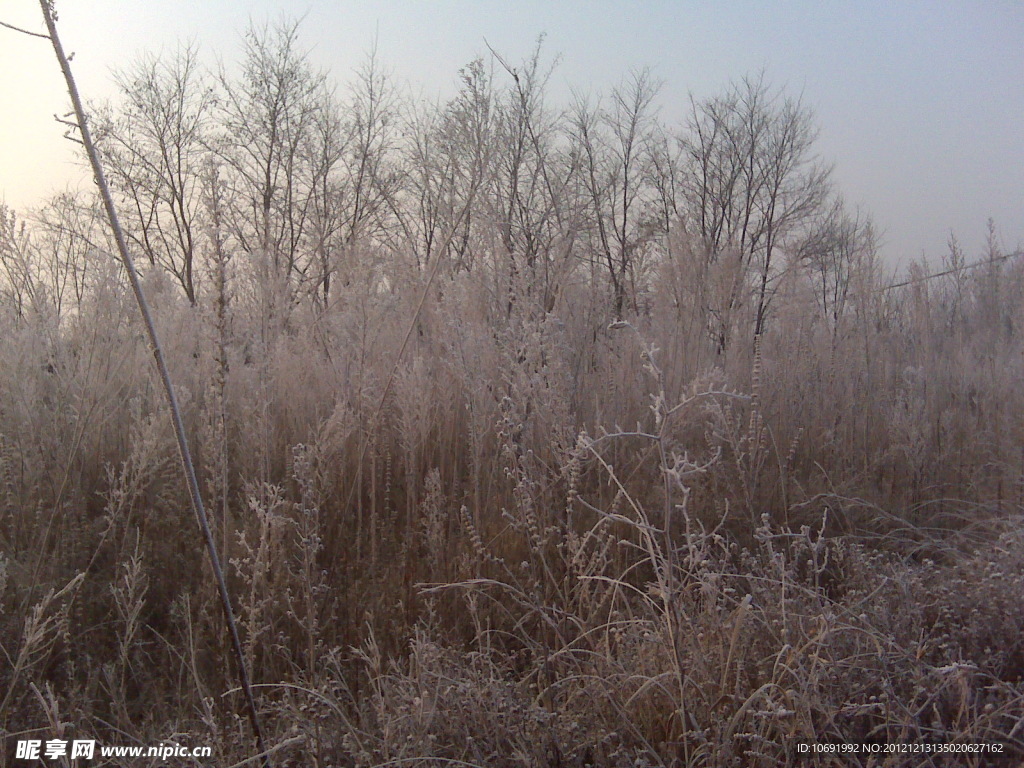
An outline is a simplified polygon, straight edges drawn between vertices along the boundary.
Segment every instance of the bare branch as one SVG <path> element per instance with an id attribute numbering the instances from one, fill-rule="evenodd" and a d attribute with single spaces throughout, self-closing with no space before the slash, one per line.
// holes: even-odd
<path id="1" fill-rule="evenodd" d="M 39 33 L 30 31 L 2 21 L 0 21 L 0 27 L 4 27 L 29 36 L 40 38 L 48 40 L 50 39 L 49 35 Z"/>

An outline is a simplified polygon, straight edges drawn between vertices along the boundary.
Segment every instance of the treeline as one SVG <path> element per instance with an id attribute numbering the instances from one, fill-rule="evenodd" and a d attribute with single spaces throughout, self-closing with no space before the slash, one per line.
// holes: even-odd
<path id="1" fill-rule="evenodd" d="M 445 104 L 420 103 L 405 97 L 373 54 L 341 90 L 303 54 L 296 24 L 249 29 L 239 65 L 210 72 L 192 47 L 142 59 L 118 73 L 114 103 L 94 108 L 93 125 L 134 249 L 150 266 L 163 270 L 192 305 L 217 292 L 218 272 L 252 276 L 285 316 L 296 303 L 327 306 L 335 288 L 372 268 L 381 287 L 397 285 L 413 273 L 437 269 L 441 275 L 487 274 L 508 303 L 527 301 L 550 313 L 570 285 L 586 282 L 605 294 L 611 318 L 648 311 L 658 269 L 683 245 L 697 251 L 694 282 L 703 286 L 699 300 L 707 332 L 723 352 L 748 316 L 754 317 L 744 343 L 765 329 L 781 274 L 798 267 L 820 278 L 824 312 L 838 315 L 853 272 L 874 267 L 874 231 L 865 215 L 848 212 L 830 183 L 829 168 L 815 155 L 816 128 L 809 108 L 756 76 L 736 82 L 720 95 L 692 103 L 686 124 L 669 127 L 658 120 L 658 83 L 647 69 L 633 72 L 601 99 L 574 98 L 569 105 L 553 105 L 546 92 L 552 69 L 539 44 L 528 60 L 510 64 L 495 52 L 460 69 L 458 94 Z M 85 247 L 97 247 L 98 229 L 86 201 L 56 200 L 40 214 L 41 237 L 56 238 L 57 262 L 49 263 L 62 290 L 50 300 L 62 305 L 65 285 L 77 290 Z M 8 268 L 13 299 L 20 308 L 34 289 L 27 269 Z"/>

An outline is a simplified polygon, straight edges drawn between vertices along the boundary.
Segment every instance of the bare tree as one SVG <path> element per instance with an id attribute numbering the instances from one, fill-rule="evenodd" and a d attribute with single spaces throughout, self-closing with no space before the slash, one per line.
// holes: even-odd
<path id="1" fill-rule="evenodd" d="M 375 239 L 387 239 L 393 226 L 393 210 L 401 179 L 396 165 L 399 95 L 390 77 L 381 64 L 374 46 L 358 69 L 345 111 L 349 119 L 342 121 L 332 114 L 323 116 L 318 124 L 334 124 L 333 137 L 325 133 L 319 137 L 315 146 L 321 162 L 319 180 L 332 194 L 315 196 L 317 212 L 324 211 L 329 227 L 318 227 L 327 238 L 324 280 L 322 286 L 325 299 L 329 294 L 331 272 L 339 267 L 336 259 L 332 262 L 328 254 L 335 252 L 344 255 L 350 263 L 359 245 L 366 245 Z M 348 270 L 357 268 L 357 264 L 347 263 Z M 332 157 L 333 169 L 326 161 Z"/>
<path id="2" fill-rule="evenodd" d="M 686 144 L 684 139 L 674 135 L 663 126 L 659 125 L 653 130 L 649 146 L 649 162 L 648 173 L 653 193 L 652 219 L 656 219 L 659 233 L 665 235 L 684 221 L 686 214 Z"/>
<path id="3" fill-rule="evenodd" d="M 431 263 L 437 242 L 440 238 L 444 221 L 454 212 L 455 169 L 454 156 L 444 151 L 440 110 L 429 105 L 412 111 L 406 122 L 405 131 L 408 138 L 403 154 L 402 196 L 392 201 L 393 213 L 400 226 L 405 240 L 414 255 L 417 267 Z"/>
<path id="4" fill-rule="evenodd" d="M 423 268 L 441 258 L 448 272 L 470 271 L 475 263 L 472 235 L 480 217 L 478 206 L 466 207 L 469 201 L 478 199 L 477 192 L 492 180 L 494 144 L 496 136 L 496 111 L 493 75 L 482 58 L 477 58 L 461 69 L 459 75 L 461 86 L 456 96 L 439 109 L 427 108 L 414 115 L 406 129 L 411 138 L 406 147 L 402 198 L 407 202 L 404 211 L 396 206 L 395 211 L 406 238 L 412 243 L 417 265 Z"/>
<path id="5" fill-rule="evenodd" d="M 492 49 L 492 53 L 512 80 L 512 84 L 499 98 L 495 150 L 495 175 L 490 198 L 491 216 L 499 229 L 513 279 L 525 267 L 525 290 L 536 297 L 544 311 L 551 311 L 571 265 L 571 257 L 579 238 L 582 217 L 577 195 L 571 190 L 579 169 L 562 129 L 562 116 L 546 106 L 546 87 L 558 59 L 547 65 L 542 64 L 542 36 L 529 57 L 515 68 Z"/>
<path id="6" fill-rule="evenodd" d="M 777 250 L 821 207 L 829 191 L 830 168 L 818 162 L 811 153 L 817 136 L 811 112 L 797 99 L 784 97 L 767 86 L 763 77 L 745 78 L 722 95 L 692 105 L 688 140 L 690 220 L 712 260 L 731 252 L 738 261 L 737 268 L 728 270 L 737 277 L 723 306 L 708 308 L 718 319 L 718 341 L 720 352 L 728 346 L 733 313 L 751 296 L 754 302 L 754 336 L 760 335 L 764 328 L 778 270 Z"/>
<path id="7" fill-rule="evenodd" d="M 796 251 L 798 257 L 808 270 L 814 283 L 819 304 L 830 330 L 834 347 L 838 339 L 851 295 L 866 271 L 872 268 L 876 253 L 876 236 L 872 220 L 861 211 L 849 212 L 841 198 L 836 198 L 830 206 L 824 208 Z"/>
<path id="8" fill-rule="evenodd" d="M 322 300 L 324 307 L 328 303 L 332 285 L 332 278 L 337 268 L 335 250 L 344 224 L 341 185 L 337 177 L 337 171 L 343 159 L 347 140 L 344 127 L 332 96 L 328 95 L 326 108 L 319 110 L 314 114 L 309 139 L 305 146 L 309 170 L 310 200 L 310 221 L 309 225 L 311 258 L 315 265 L 310 288 L 314 301 Z"/>
<path id="9" fill-rule="evenodd" d="M 330 172 L 330 163 L 324 163 L 324 154 L 310 149 L 318 139 L 332 138 L 333 134 L 323 126 L 324 110 L 332 109 L 325 75 L 312 69 L 298 42 L 298 22 L 281 22 L 272 27 L 250 28 L 245 35 L 244 57 L 240 77 L 232 78 L 223 70 L 218 78 L 224 93 L 219 112 L 220 136 L 216 146 L 227 170 L 226 179 L 230 189 L 226 214 L 232 234 L 244 251 L 257 259 L 257 271 L 262 270 L 261 284 L 268 287 L 274 283 L 285 295 L 274 298 L 275 305 L 292 301 L 296 281 L 303 280 L 309 265 L 302 247 L 308 232 L 318 180 Z"/>
<path id="10" fill-rule="evenodd" d="M 0 295 L 6 304 L 13 308 L 15 317 L 22 319 L 28 310 L 37 300 L 37 292 L 30 248 L 29 235 L 25 221 L 19 221 L 15 212 L 4 204 L 0 202 L 0 271 Z"/>
<path id="11" fill-rule="evenodd" d="M 109 254 L 115 249 L 109 241 L 109 233 L 103 226 L 101 204 L 95 196 L 81 197 L 66 192 L 57 195 L 34 214 L 33 240 L 44 272 L 52 286 L 54 303 L 58 316 L 64 316 L 67 312 L 80 309 L 91 281 L 90 263 L 97 253 Z"/>
<path id="12" fill-rule="evenodd" d="M 188 44 L 166 59 L 148 54 L 115 76 L 121 104 L 106 111 L 97 128 L 99 144 L 126 223 L 126 234 L 152 264 L 162 266 L 175 277 L 193 306 L 197 300 L 196 262 L 203 230 L 200 180 L 207 153 L 208 132 L 216 97 L 200 67 L 196 48 Z"/>
<path id="13" fill-rule="evenodd" d="M 613 294 L 613 312 L 617 318 L 622 316 L 631 285 L 635 310 L 637 272 L 645 249 L 653 238 L 657 226 L 650 216 L 650 153 L 654 115 L 654 100 L 660 87 L 646 69 L 635 72 L 611 93 L 611 106 L 605 110 L 596 109 L 578 99 L 572 113 L 572 128 L 582 166 L 583 183 L 596 235 L 593 246 L 607 270 Z"/>

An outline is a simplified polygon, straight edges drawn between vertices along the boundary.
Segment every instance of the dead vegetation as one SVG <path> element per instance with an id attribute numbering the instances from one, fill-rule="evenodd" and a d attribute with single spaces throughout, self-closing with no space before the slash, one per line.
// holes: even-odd
<path id="1" fill-rule="evenodd" d="M 821 166 L 797 157 L 798 186 L 774 189 L 790 219 L 767 219 L 759 203 L 774 199 L 752 179 L 699 175 L 738 160 L 703 132 L 674 144 L 647 116 L 653 85 L 641 75 L 612 94 L 614 107 L 556 113 L 543 105 L 543 68 L 535 55 L 502 91 L 482 62 L 464 69 L 460 96 L 415 124 L 408 147 L 394 138 L 373 65 L 361 74 L 349 113 L 311 108 L 283 118 L 294 140 L 288 162 L 232 122 L 233 111 L 267 102 L 255 75 L 194 104 L 191 127 L 210 131 L 190 148 L 187 190 L 148 177 L 119 189 L 130 219 L 133 200 L 174 207 L 194 235 L 188 250 L 137 225 L 150 259 L 144 274 L 228 575 L 244 647 L 275 764 L 313 766 L 678 766 L 840 764 L 797 752 L 800 742 L 999 743 L 1014 761 L 1024 756 L 1024 629 L 1022 263 L 1001 251 L 994 230 L 978 268 L 952 243 L 945 274 L 929 280 L 919 266 L 901 286 L 881 274 L 866 223 L 825 202 Z M 34 215 L 26 228 L 4 211 L 0 370 L 0 725 L 9 742 L 0 765 L 13 765 L 13 738 L 86 738 L 112 743 L 211 744 L 216 765 L 236 765 L 254 752 L 234 678 L 217 594 L 179 473 L 171 428 L 140 328 L 87 202 L 61 199 Z M 766 118 L 746 157 L 766 158 L 756 141 L 776 129 L 812 141 L 806 114 L 754 80 L 695 110 L 693 128 L 735 129 L 743 113 Z M 248 66 L 302 67 L 290 37 L 249 35 Z M 992 755 L 902 755 L 845 765 L 992 765 Z M 155 137 L 123 134 L 108 157 L 130 181 Z M 716 201 L 744 198 L 763 230 L 738 237 Z M 197 70 L 159 69 L 133 87 L 188 86 Z M 324 82 L 303 69 L 292 94 L 316 102 Z M 259 162 L 297 185 L 260 189 Z M 631 151 L 627 127 L 647 132 Z"/>

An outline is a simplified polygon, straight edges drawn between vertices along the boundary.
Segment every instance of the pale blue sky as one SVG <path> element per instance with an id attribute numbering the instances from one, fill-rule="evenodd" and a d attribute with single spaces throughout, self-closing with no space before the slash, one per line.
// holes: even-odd
<path id="1" fill-rule="evenodd" d="M 381 58 L 397 78 L 428 97 L 451 94 L 459 67 L 486 50 L 484 40 L 515 61 L 527 55 L 539 33 L 546 33 L 546 52 L 563 57 L 551 86 L 556 99 L 573 87 L 596 94 L 611 87 L 632 67 L 650 65 L 665 85 L 661 95 L 662 117 L 671 123 L 683 118 L 690 93 L 699 98 L 717 93 L 728 81 L 764 69 L 770 82 L 802 95 L 821 128 L 819 153 L 836 164 L 835 180 L 850 202 L 868 209 L 886 235 L 882 253 L 895 264 L 918 256 L 941 257 L 952 228 L 972 255 L 981 250 L 987 217 L 993 216 L 1008 250 L 1024 243 L 1024 2 L 701 2 L 504 2 L 453 0 L 438 2 L 339 2 L 335 0 L 202 0 L 58 0 L 59 28 L 87 98 L 100 99 L 110 95 L 110 69 L 131 60 L 138 52 L 172 48 L 178 39 L 195 38 L 210 61 L 216 54 L 231 60 L 248 21 L 305 15 L 303 39 L 316 61 L 344 85 L 376 37 Z M 60 138 L 64 130 L 51 119 L 68 104 L 48 43 L 0 30 L 0 198 L 21 209 L 81 177 L 74 164 L 74 146 Z M 36 0 L 0 0 L 0 20 L 38 30 L 42 26 Z"/>

